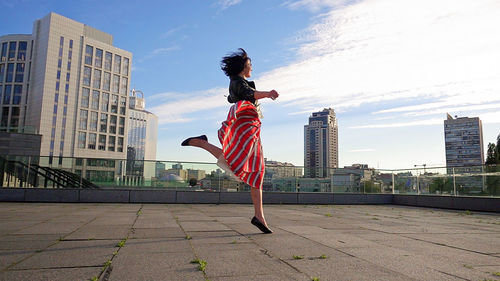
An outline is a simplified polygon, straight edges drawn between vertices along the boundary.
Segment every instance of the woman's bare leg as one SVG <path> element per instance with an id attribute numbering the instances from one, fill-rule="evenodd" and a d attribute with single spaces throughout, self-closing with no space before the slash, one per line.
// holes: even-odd
<path id="1" fill-rule="evenodd" d="M 189 141 L 189 146 L 193 146 L 201 148 L 209 152 L 217 159 L 219 158 L 219 157 L 222 153 L 222 149 L 209 143 L 210 142 L 200 139 L 193 139 Z"/>
<path id="2" fill-rule="evenodd" d="M 267 227 L 267 225 L 266 221 L 264 217 L 263 207 L 262 198 L 262 189 L 252 188 L 251 189 L 251 196 L 254 207 L 255 217 L 262 223 Z"/>
<path id="3" fill-rule="evenodd" d="M 255 217 L 266 226 L 267 226 L 263 211 L 262 194 L 262 189 L 251 188 L 251 196 L 254 208 Z M 193 139 L 189 141 L 189 146 L 193 146 L 201 148 L 211 153 L 214 157 L 218 159 L 223 152 L 223 150 L 211 144 L 207 141 L 200 139 Z"/>

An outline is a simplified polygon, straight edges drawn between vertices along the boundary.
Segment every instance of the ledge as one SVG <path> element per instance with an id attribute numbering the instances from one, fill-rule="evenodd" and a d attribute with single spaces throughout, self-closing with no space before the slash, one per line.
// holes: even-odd
<path id="1" fill-rule="evenodd" d="M 0 188 L 0 202 L 39 202 L 62 203 L 158 203 L 181 204 L 252 204 L 250 192 L 221 192 L 145 189 L 56 189 L 34 188 Z M 462 210 L 496 212 L 500 212 L 500 197 L 439 196 L 435 195 L 374 194 L 344 193 L 297 193 L 289 192 L 285 193 L 271 192 L 264 192 L 263 199 L 263 204 L 327 204 L 331 205 L 340 204 L 389 204 Z"/>

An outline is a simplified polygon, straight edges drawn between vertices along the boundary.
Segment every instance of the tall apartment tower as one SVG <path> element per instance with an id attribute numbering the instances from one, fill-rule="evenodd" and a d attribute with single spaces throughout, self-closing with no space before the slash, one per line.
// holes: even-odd
<path id="1" fill-rule="evenodd" d="M 484 152 L 482 130 L 482 121 L 477 117 L 470 118 L 466 117 L 454 118 L 447 113 L 447 120 L 444 121 L 445 144 L 446 156 L 446 164 L 448 168 L 468 166 L 479 166 L 484 164 Z"/>
<path id="2" fill-rule="evenodd" d="M 158 128 L 158 117 L 154 114 L 145 110 L 145 100 L 142 92 L 133 89 L 129 98 L 129 111 L 127 155 L 127 177 L 134 181 L 141 180 L 148 180 L 155 176 L 155 165 L 157 144 Z"/>
<path id="3" fill-rule="evenodd" d="M 318 178 L 330 177 L 333 173 L 333 169 L 338 167 L 338 127 L 336 115 L 333 109 L 329 108 L 322 111 L 313 113 L 309 118 L 309 124 L 304 126 L 304 157 L 305 177 Z"/>
<path id="4" fill-rule="evenodd" d="M 86 25 L 54 13 L 50 14 L 34 22 L 32 35 L 8 35 L 0 37 L 0 94 L 2 104 L 0 108 L 0 130 L 14 131 L 27 127 L 42 135 L 42 141 L 40 151 L 40 156 L 49 156 L 48 164 L 62 165 L 62 157 L 86 157 L 122 159 L 126 158 L 127 133 L 126 135 L 128 109 L 127 105 L 132 57 L 130 52 L 114 47 L 112 35 L 103 32 Z"/>

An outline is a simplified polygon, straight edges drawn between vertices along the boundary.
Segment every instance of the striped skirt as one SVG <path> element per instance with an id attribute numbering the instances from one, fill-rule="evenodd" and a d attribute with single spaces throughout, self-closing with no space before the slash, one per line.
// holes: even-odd
<path id="1" fill-rule="evenodd" d="M 261 124 L 257 110 L 254 104 L 248 101 L 240 101 L 231 106 L 226 121 L 223 122 L 221 127 L 218 132 L 218 137 L 222 145 L 223 155 L 225 161 L 231 172 L 239 179 L 254 188 L 261 189 L 262 187 L 265 170 L 264 160 L 260 136 L 260 128 Z"/>

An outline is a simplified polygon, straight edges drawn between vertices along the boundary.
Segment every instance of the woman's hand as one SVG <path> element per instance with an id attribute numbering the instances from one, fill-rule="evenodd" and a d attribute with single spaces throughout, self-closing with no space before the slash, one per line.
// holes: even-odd
<path id="1" fill-rule="evenodd" d="M 273 89 L 273 90 L 270 91 L 268 95 L 268 97 L 272 99 L 273 100 L 274 100 L 279 97 L 279 95 L 277 91 Z"/>

